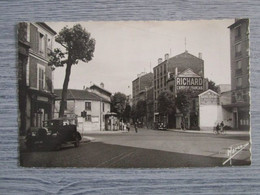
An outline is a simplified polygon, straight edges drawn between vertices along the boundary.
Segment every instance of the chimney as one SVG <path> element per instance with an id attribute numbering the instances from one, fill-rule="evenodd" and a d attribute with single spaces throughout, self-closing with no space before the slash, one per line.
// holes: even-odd
<path id="1" fill-rule="evenodd" d="M 202 59 L 202 53 L 200 51 L 198 54 L 198 58 Z"/>
<path id="2" fill-rule="evenodd" d="M 158 64 L 162 63 L 162 58 L 158 58 Z"/>
<path id="3" fill-rule="evenodd" d="M 178 67 L 176 67 L 175 70 L 175 76 L 179 75 L 178 74 Z"/>
<path id="4" fill-rule="evenodd" d="M 169 54 L 167 52 L 165 55 L 165 60 L 168 60 L 169 58 Z"/>
<path id="5" fill-rule="evenodd" d="M 100 86 L 103 90 L 104 88 L 104 83 L 102 82 L 101 81 Z"/>
<path id="6" fill-rule="evenodd" d="M 85 90 L 85 84 L 83 87 L 83 90 Z"/>

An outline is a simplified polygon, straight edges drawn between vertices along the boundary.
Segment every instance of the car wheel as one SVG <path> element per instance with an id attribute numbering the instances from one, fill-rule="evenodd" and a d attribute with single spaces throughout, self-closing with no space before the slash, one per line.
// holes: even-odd
<path id="1" fill-rule="evenodd" d="M 79 147 L 80 141 L 78 134 L 77 136 L 76 134 L 74 145 L 75 147 Z"/>

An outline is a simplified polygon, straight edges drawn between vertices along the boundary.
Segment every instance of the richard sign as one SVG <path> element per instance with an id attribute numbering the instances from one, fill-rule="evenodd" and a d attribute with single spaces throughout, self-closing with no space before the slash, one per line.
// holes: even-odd
<path id="1" fill-rule="evenodd" d="M 188 89 L 199 90 L 203 90 L 203 78 L 201 77 L 177 77 L 176 79 L 176 83 L 177 89 Z"/>

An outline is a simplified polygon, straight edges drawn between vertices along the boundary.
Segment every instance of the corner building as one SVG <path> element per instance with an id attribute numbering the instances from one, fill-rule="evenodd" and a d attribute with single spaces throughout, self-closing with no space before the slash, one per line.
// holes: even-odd
<path id="1" fill-rule="evenodd" d="M 37 127 L 41 127 L 43 121 L 52 118 L 54 101 L 53 76 L 53 72 L 54 68 L 48 66 L 49 59 L 48 54 L 52 49 L 54 38 L 56 32 L 52 29 L 46 24 L 41 22 L 33 23 L 28 23 L 24 22 L 18 24 L 18 43 L 19 47 L 18 64 L 18 70 L 19 74 L 18 78 L 19 104 L 19 123 L 20 135 L 25 135 L 27 131 L 31 128 Z"/>
<path id="2" fill-rule="evenodd" d="M 250 119 L 249 110 L 250 106 L 249 89 L 250 85 L 249 84 L 249 19 L 236 19 L 232 25 L 228 27 L 230 30 L 230 42 L 231 76 L 231 104 L 223 105 L 224 108 L 229 109 L 232 113 L 232 124 L 234 129 L 247 130 L 250 126 Z"/>

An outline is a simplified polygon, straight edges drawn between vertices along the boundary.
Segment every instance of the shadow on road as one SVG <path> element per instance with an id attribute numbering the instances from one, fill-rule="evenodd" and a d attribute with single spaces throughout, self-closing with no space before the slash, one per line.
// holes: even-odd
<path id="1" fill-rule="evenodd" d="M 94 142 L 82 145 L 80 147 L 69 150 L 64 149 L 64 150 L 53 152 L 41 152 L 21 153 L 21 166 L 30 167 L 83 167 L 114 168 L 162 168 L 185 167 L 209 167 L 222 166 L 222 164 L 226 159 L 224 158 L 210 157 L 199 155 L 195 155 L 172 152 L 169 152 L 151 149 L 146 149 L 134 147 L 106 144 L 99 142 Z M 232 165 L 250 165 L 251 161 L 233 160 Z"/>

